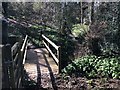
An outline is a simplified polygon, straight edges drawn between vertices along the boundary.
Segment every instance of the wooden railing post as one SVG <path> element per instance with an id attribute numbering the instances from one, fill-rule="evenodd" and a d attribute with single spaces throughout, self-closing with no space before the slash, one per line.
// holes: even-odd
<path id="1" fill-rule="evenodd" d="M 23 51 L 20 50 L 20 57 L 19 55 L 21 62 L 21 86 L 23 86 L 23 80 L 24 82 L 23 78 L 24 72 L 23 59 L 22 61 L 23 57 Z"/>
<path id="2" fill-rule="evenodd" d="M 18 82 L 18 88 L 22 87 L 22 83 L 23 75 L 23 71 L 22 60 L 22 56 L 21 47 L 22 39 L 19 38 L 19 45 L 20 43 L 18 54 L 19 52 L 18 59 L 20 63 L 20 68 L 19 66 L 20 71 L 20 75 L 21 74 L 19 79 Z"/>
<path id="3" fill-rule="evenodd" d="M 15 83 L 14 70 L 14 65 L 13 67 L 14 64 L 11 51 L 11 47 L 10 44 L 7 44 L 6 47 L 6 54 L 7 58 L 5 59 L 7 59 L 6 64 L 8 64 L 10 76 L 9 78 L 10 82 L 9 80 L 10 84 L 10 87 L 13 88 L 17 88 L 15 87 Z"/>
<path id="4" fill-rule="evenodd" d="M 60 45 L 57 51 L 57 57 L 59 61 L 58 66 L 58 71 L 59 69 L 58 73 L 61 73 L 61 48 Z"/>
<path id="5" fill-rule="evenodd" d="M 10 88 L 9 77 L 8 71 L 8 67 L 6 63 L 5 64 L 6 58 L 6 54 L 5 50 L 6 46 L 5 45 L 1 45 L 2 53 L 2 58 L 1 56 L 2 60 L 2 75 L 3 81 L 2 82 L 2 86 L 3 90 L 5 88 Z"/>

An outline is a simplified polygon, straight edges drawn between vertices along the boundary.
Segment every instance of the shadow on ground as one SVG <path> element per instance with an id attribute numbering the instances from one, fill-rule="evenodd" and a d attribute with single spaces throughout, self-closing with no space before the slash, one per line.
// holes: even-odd
<path id="1" fill-rule="evenodd" d="M 30 53 L 32 54 L 28 56 L 31 56 L 26 60 L 30 60 L 29 61 L 25 61 L 30 64 L 35 64 L 36 66 L 36 71 L 37 75 L 36 76 L 37 82 L 34 80 L 30 78 L 29 74 L 30 73 L 25 70 L 24 71 L 23 88 L 24 86 L 25 90 L 29 89 L 36 90 L 51 90 L 49 89 L 53 90 L 57 90 L 57 87 L 55 82 L 55 78 L 53 73 L 52 68 L 51 68 L 47 58 L 45 54 L 47 53 L 42 49 L 41 50 L 40 48 L 41 52 L 37 52 L 31 49 L 35 49 L 35 46 L 34 48 L 31 48 L 27 49 L 32 51 Z M 53 89 L 51 89 L 48 85 L 48 88 L 43 88 L 41 84 L 42 83 L 41 78 L 42 74 L 41 76 L 41 67 L 40 66 L 48 68 L 48 73 L 49 71 L 52 86 Z M 43 58 L 44 58 L 46 65 L 43 64 L 39 62 L 39 58 L 41 57 L 38 57 L 38 53 L 41 53 L 42 57 Z M 33 59 L 31 59 L 32 56 Z M 48 83 L 47 81 L 46 83 Z"/>

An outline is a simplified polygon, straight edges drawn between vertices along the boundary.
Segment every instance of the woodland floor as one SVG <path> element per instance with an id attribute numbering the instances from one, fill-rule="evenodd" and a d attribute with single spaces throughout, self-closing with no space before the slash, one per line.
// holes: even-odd
<path id="1" fill-rule="evenodd" d="M 64 77 L 60 74 L 58 74 L 58 67 L 54 61 L 51 57 L 49 57 L 47 50 L 44 48 L 36 48 L 33 46 L 31 46 L 31 49 L 28 49 L 27 54 L 27 58 L 25 64 L 25 76 L 24 87 L 27 88 L 32 88 L 32 90 L 104 90 L 120 90 L 120 80 L 114 79 L 108 79 L 104 78 L 98 79 L 88 79 L 81 77 L 70 77 L 68 76 Z"/>

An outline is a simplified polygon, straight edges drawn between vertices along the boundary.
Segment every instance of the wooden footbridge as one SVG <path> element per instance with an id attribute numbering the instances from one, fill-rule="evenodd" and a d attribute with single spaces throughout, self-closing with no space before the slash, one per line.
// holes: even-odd
<path id="1" fill-rule="evenodd" d="M 44 47 L 40 48 L 31 48 L 34 47 L 30 42 L 29 37 L 30 36 L 26 35 L 23 40 L 21 37 L 13 37 L 9 39 L 9 41 L 13 41 L 12 44 L 9 44 L 1 45 L 2 51 L 2 63 L 3 73 L 2 82 L 3 80 L 2 86 L 3 90 L 5 88 L 11 88 L 9 89 L 18 88 L 24 88 L 23 85 L 25 73 L 27 73 L 29 78 L 33 80 L 37 83 L 39 87 L 47 87 L 48 85 L 52 87 L 51 88 L 55 89 L 56 88 L 55 84 L 55 80 L 54 75 L 60 73 L 61 69 L 61 57 L 60 52 L 61 54 L 60 47 L 55 44 L 48 38 L 43 34 L 41 34 L 41 36 Z M 51 46 L 57 51 L 53 53 L 53 52 L 50 47 Z M 43 82 L 47 82 L 47 86 L 46 83 Z M 14 41 L 12 40 L 14 39 Z"/>

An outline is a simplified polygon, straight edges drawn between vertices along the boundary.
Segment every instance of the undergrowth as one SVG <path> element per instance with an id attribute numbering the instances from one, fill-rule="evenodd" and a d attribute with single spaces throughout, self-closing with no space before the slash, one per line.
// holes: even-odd
<path id="1" fill-rule="evenodd" d="M 109 78 L 115 78 L 120 79 L 120 57 L 113 57 L 115 56 L 108 58 L 106 58 L 101 56 L 101 58 L 99 55 L 99 57 L 92 55 L 90 56 L 84 56 L 73 61 L 72 62 L 72 63 L 65 67 L 62 71 L 63 74 L 70 75 L 70 76 L 74 74 L 77 76 L 83 76 L 89 78 L 98 78 L 102 77 Z"/>

